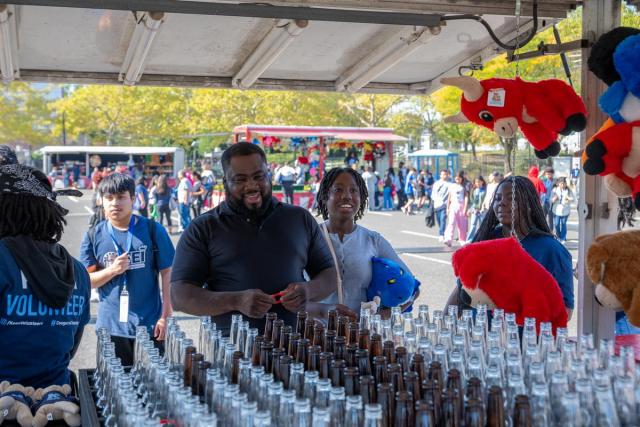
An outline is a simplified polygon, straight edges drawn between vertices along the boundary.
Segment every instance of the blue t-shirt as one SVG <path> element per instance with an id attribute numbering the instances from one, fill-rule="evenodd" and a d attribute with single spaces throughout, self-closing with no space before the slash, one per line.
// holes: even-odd
<path id="1" fill-rule="evenodd" d="M 563 295 L 563 300 L 566 307 L 570 309 L 574 309 L 573 272 L 573 267 L 571 254 L 567 250 L 558 240 L 549 235 L 531 233 L 521 241 L 522 246 L 526 252 L 547 270 L 554 278 L 557 282 Z M 496 230 L 496 237 L 503 237 L 500 226 Z"/>
<path id="2" fill-rule="evenodd" d="M 119 322 L 119 307 L 120 295 L 124 282 L 124 275 L 120 275 L 98 288 L 100 300 L 97 317 L 96 328 L 105 327 L 112 335 L 124 337 L 135 337 L 136 326 L 147 326 L 150 332 L 160 317 L 162 308 L 158 277 L 158 272 L 172 266 L 175 252 L 173 245 L 165 229 L 154 221 L 154 229 L 157 252 L 153 254 L 153 245 L 149 231 L 148 219 L 134 215 L 136 220 L 133 230 L 133 236 L 129 255 L 130 269 L 126 272 L 129 297 L 129 314 L 127 323 Z M 118 253 L 108 231 L 107 220 L 96 225 L 93 246 L 89 240 L 89 233 L 85 234 L 82 242 L 80 259 L 85 267 L 96 266 L 100 270 L 110 265 Z M 125 249 L 128 232 L 113 228 L 115 239 L 121 250 Z M 154 271 L 154 262 L 159 271 Z"/>
<path id="3" fill-rule="evenodd" d="M 139 210 L 140 208 L 140 196 L 142 193 L 142 198 L 144 201 L 146 207 L 148 204 L 148 191 L 144 185 L 140 184 L 136 186 L 135 193 L 135 199 L 133 209 L 135 210 Z"/>
<path id="4" fill-rule="evenodd" d="M 75 277 L 76 283 L 71 297 L 66 306 L 60 309 L 53 309 L 38 300 L 29 287 L 13 256 L 4 243 L 0 240 L 0 342 L 2 346 L 0 361 L 0 382 L 6 380 L 10 382 L 38 388 L 55 384 L 61 385 L 70 383 L 68 367 L 78 331 L 82 330 L 89 320 L 90 279 L 80 261 L 74 260 Z"/>

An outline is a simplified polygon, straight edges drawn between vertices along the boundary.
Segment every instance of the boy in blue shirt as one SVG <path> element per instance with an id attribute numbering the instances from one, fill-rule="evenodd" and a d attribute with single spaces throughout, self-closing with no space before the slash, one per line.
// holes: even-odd
<path id="1" fill-rule="evenodd" d="M 167 232 L 161 225 L 133 213 L 135 186 L 133 179 L 123 174 L 117 173 L 104 178 L 99 185 L 98 189 L 106 219 L 85 234 L 81 247 L 81 261 L 89 272 L 92 288 L 98 288 L 100 300 L 97 317 L 96 328 L 106 328 L 110 333 L 116 349 L 116 356 L 121 358 L 123 365 L 132 365 L 136 326 L 146 326 L 162 352 L 165 335 L 165 318 L 173 314 L 169 291 L 171 270 L 175 251 Z M 159 291 L 158 274 L 162 282 L 162 296 Z"/>
<path id="2" fill-rule="evenodd" d="M 90 319 L 89 306 L 90 283 L 88 275 L 80 262 L 76 260 L 59 244 L 68 211 L 56 202 L 57 195 L 82 195 L 78 190 L 54 192 L 46 175 L 39 170 L 13 162 L 4 155 L 0 164 L 0 340 L 3 350 L 0 359 L 0 382 L 7 381 L 37 388 L 70 383 L 69 363 L 78 348 L 84 328 Z"/>

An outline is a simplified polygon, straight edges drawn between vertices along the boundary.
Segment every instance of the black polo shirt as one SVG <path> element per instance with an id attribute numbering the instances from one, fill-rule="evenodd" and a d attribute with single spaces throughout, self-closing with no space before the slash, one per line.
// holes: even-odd
<path id="1" fill-rule="evenodd" d="M 306 209 L 278 202 L 274 197 L 267 211 L 259 224 L 231 209 L 226 202 L 195 219 L 181 237 L 177 246 L 172 272 L 172 282 L 185 281 L 196 283 L 211 291 L 230 292 L 252 289 L 260 289 L 270 295 L 285 289 L 289 283 L 304 281 L 303 270 L 312 278 L 320 272 L 333 266 L 332 258 L 317 222 Z M 277 304 L 271 309 L 287 324 L 294 325 L 296 315 Z M 232 312 L 212 318 L 219 329 L 227 329 L 230 325 Z M 245 316 L 245 320 L 250 320 L 252 327 L 257 327 L 261 335 L 264 328 L 264 319 L 249 319 Z"/>

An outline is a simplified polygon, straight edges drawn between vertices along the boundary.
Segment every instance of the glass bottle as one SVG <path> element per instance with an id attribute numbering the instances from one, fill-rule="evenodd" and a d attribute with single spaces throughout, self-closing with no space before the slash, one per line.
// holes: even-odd
<path id="1" fill-rule="evenodd" d="M 348 367 L 357 367 L 357 362 L 358 364 L 357 358 L 358 344 L 353 342 L 348 344 L 345 347 L 346 355 L 345 359 Z"/>
<path id="2" fill-rule="evenodd" d="M 433 403 L 424 400 L 420 400 L 415 402 L 415 424 L 414 422 L 415 427 L 433 427 L 437 426 L 435 419 Z M 484 427 L 484 424 L 481 426 Z"/>
<path id="3" fill-rule="evenodd" d="M 309 399 L 306 398 L 296 399 L 294 406 L 294 419 L 293 423 L 294 427 L 311 427 L 312 418 L 311 415 L 311 407 Z"/>
<path id="4" fill-rule="evenodd" d="M 332 426 L 340 426 L 344 425 L 345 405 L 345 392 L 343 387 L 332 387 L 330 393 L 329 402 L 329 406 L 331 414 Z"/>
<path id="5" fill-rule="evenodd" d="M 331 381 L 327 378 L 322 378 L 317 380 L 316 387 L 314 405 L 316 407 L 328 408 L 331 389 Z"/>
<path id="6" fill-rule="evenodd" d="M 382 409 L 381 405 L 376 403 L 370 403 L 364 405 L 364 427 L 382 427 L 382 417 L 383 419 Z"/>
<path id="7" fill-rule="evenodd" d="M 297 397 L 302 397 L 303 393 L 304 383 L 304 365 L 301 363 L 292 363 L 290 369 L 290 379 L 289 388 L 295 391 Z"/>
<path id="8" fill-rule="evenodd" d="M 324 343 L 325 329 L 323 325 L 321 323 L 317 322 L 314 327 L 314 331 L 313 340 L 312 344 L 315 346 L 319 346 L 321 348 L 321 352 L 324 347 Z"/>
<path id="9" fill-rule="evenodd" d="M 385 356 L 388 363 L 394 363 L 396 362 L 395 357 L 394 345 L 393 341 L 387 341 L 383 342 L 383 356 Z"/>
<path id="10" fill-rule="evenodd" d="M 376 384 L 386 382 L 388 382 L 387 361 L 386 356 L 376 356 L 373 360 L 373 375 L 375 379 Z"/>
<path id="11" fill-rule="evenodd" d="M 284 325 L 284 321 L 281 319 L 276 319 L 273 323 L 272 328 L 271 341 L 273 342 L 274 348 L 280 348 L 280 343 L 282 328 Z"/>
<path id="12" fill-rule="evenodd" d="M 333 354 L 335 351 L 335 339 L 337 335 L 335 330 L 328 330 L 325 332 L 324 341 L 324 346 L 323 350 L 324 352 L 328 352 Z"/>
<path id="13" fill-rule="evenodd" d="M 588 378 L 581 378 L 576 380 L 575 385 L 575 390 L 578 395 L 579 403 L 580 417 L 585 427 L 596 427 L 596 413 L 593 389 L 591 382 Z"/>
<path id="14" fill-rule="evenodd" d="M 404 384 L 406 391 L 410 392 L 412 396 L 414 401 L 421 400 L 421 386 L 420 379 L 418 373 L 411 371 L 404 373 Z"/>
<path id="15" fill-rule="evenodd" d="M 255 366 L 260 364 L 261 352 L 261 348 L 264 341 L 264 337 L 262 336 L 256 336 L 253 341 L 253 347 L 250 353 L 251 354 L 252 364 Z"/>
<path id="16" fill-rule="evenodd" d="M 356 365 L 358 368 L 360 375 L 371 375 L 372 373 L 369 354 L 369 351 L 365 349 L 358 349 L 356 352 L 356 357 L 357 363 Z"/>
<path id="17" fill-rule="evenodd" d="M 330 370 L 330 376 L 333 386 L 336 387 L 344 385 L 344 369 L 346 366 L 345 360 L 339 359 L 341 360 L 332 360 Z"/>
<path id="18" fill-rule="evenodd" d="M 338 316 L 337 325 L 337 336 L 343 336 L 346 340 L 347 332 L 347 326 L 349 322 L 349 318 L 345 316 Z"/>
<path id="19" fill-rule="evenodd" d="M 512 374 L 507 381 L 507 414 L 512 414 L 514 410 L 514 406 L 517 395 L 526 395 L 526 388 L 523 381 L 522 377 L 518 374 Z"/>
<path id="20" fill-rule="evenodd" d="M 515 399 L 513 418 L 513 427 L 531 427 L 532 421 L 531 410 L 528 396 L 524 395 L 518 395 Z"/>
<path id="21" fill-rule="evenodd" d="M 242 322 L 243 318 L 241 314 L 232 314 L 231 319 L 230 334 L 229 338 L 231 343 L 236 344 L 237 334 L 241 322 Z"/>
<path id="22" fill-rule="evenodd" d="M 249 321 L 242 321 L 240 324 L 237 335 L 237 339 L 236 346 L 237 350 L 244 353 L 246 346 L 248 336 L 248 332 L 250 328 L 250 324 Z"/>
<path id="23" fill-rule="evenodd" d="M 614 383 L 615 400 L 619 419 L 623 426 L 630 426 L 640 422 L 640 402 L 636 402 L 634 388 L 634 383 L 631 377 L 627 376 L 619 376 L 615 378 Z"/>
<path id="24" fill-rule="evenodd" d="M 389 427 L 393 426 L 393 422 L 395 411 L 395 399 L 392 385 L 389 383 L 377 383 L 377 403 L 381 405 L 383 415 L 382 419 L 384 427 Z"/>
<path id="25" fill-rule="evenodd" d="M 442 400 L 441 395 L 442 387 L 434 380 L 428 379 L 423 384 L 422 391 L 423 399 L 433 405 L 434 419 L 437 425 L 439 425 L 442 419 Z"/>
<path id="26" fill-rule="evenodd" d="M 192 357 L 196 352 L 196 348 L 192 345 L 187 345 L 184 349 L 182 353 L 183 367 L 184 371 L 183 382 L 184 386 L 191 386 L 192 368 Z"/>
<path id="27" fill-rule="evenodd" d="M 239 391 L 239 386 L 236 384 L 227 384 L 224 389 L 223 400 L 221 410 L 218 414 L 226 425 L 232 425 L 232 412 L 231 412 L 233 400 L 237 398 Z"/>
<path id="28" fill-rule="evenodd" d="M 267 397 L 268 403 L 268 409 L 270 413 L 273 420 L 279 420 L 280 397 L 284 390 L 283 383 L 279 381 L 277 382 L 272 382 L 268 387 Z"/>
<path id="29" fill-rule="evenodd" d="M 297 332 L 301 337 L 304 335 L 304 331 L 305 323 L 308 317 L 308 313 L 305 311 L 299 311 L 297 314 L 296 319 L 296 323 L 295 332 Z"/>
<path id="30" fill-rule="evenodd" d="M 233 400 L 231 404 L 231 425 L 237 426 L 242 425 L 242 405 L 249 402 L 248 397 L 246 393 L 238 393 L 236 397 Z"/>
<path id="31" fill-rule="evenodd" d="M 618 416 L 611 389 L 608 384 L 596 384 L 595 389 L 596 411 L 596 416 L 597 418 L 596 425 L 601 426 L 617 426 L 621 424 Z"/>
<path id="32" fill-rule="evenodd" d="M 506 422 L 504 407 L 504 401 L 502 389 L 498 386 L 493 385 L 489 390 L 487 405 L 487 427 L 504 427 Z"/>
<path id="33" fill-rule="evenodd" d="M 290 389 L 290 367 L 292 363 L 292 357 L 288 355 L 281 355 L 279 361 L 279 366 L 280 372 L 278 377 L 280 381 L 282 381 L 285 389 Z"/>
<path id="34" fill-rule="evenodd" d="M 465 407 L 464 418 L 464 427 L 485 427 L 485 414 L 483 405 L 482 400 L 473 398 L 475 399 L 468 400 Z"/>
<path id="35" fill-rule="evenodd" d="M 359 327 L 358 323 L 354 322 L 350 322 L 347 326 L 347 336 L 346 334 L 347 341 L 347 345 L 350 344 L 358 344 L 358 335 Z"/>
<path id="36" fill-rule="evenodd" d="M 395 357 L 396 363 L 400 365 L 402 370 L 402 372 L 407 372 L 409 369 L 409 356 L 406 348 L 402 346 L 400 346 L 395 348 Z"/>
<path id="37" fill-rule="evenodd" d="M 532 423 L 533 427 L 546 427 L 552 425 L 552 418 L 551 407 L 549 397 L 549 390 L 545 382 L 534 382 L 531 386 L 531 400 L 530 402 L 532 414 Z"/>
<path id="38" fill-rule="evenodd" d="M 305 322 L 303 338 L 307 339 L 312 343 L 314 339 L 315 321 L 312 319 L 308 318 Z"/>
<path id="39" fill-rule="evenodd" d="M 280 396 L 280 403 L 278 416 L 279 424 L 283 427 L 293 427 L 294 413 L 294 409 L 296 400 L 295 391 L 293 390 L 283 390 Z"/>
<path id="40" fill-rule="evenodd" d="M 371 343 L 370 332 L 370 330 L 366 328 L 361 328 L 358 332 L 358 348 L 360 349 L 369 351 Z"/>
<path id="41" fill-rule="evenodd" d="M 359 394 L 359 373 L 357 367 L 346 367 L 343 372 L 344 384 L 345 392 L 346 396 L 356 395 Z"/>
<path id="42" fill-rule="evenodd" d="M 333 359 L 333 353 L 327 352 L 321 352 L 319 358 L 320 363 L 319 366 L 319 370 L 320 378 L 330 378 L 330 369 L 331 363 Z"/>
<path id="43" fill-rule="evenodd" d="M 363 404 L 362 399 L 360 395 L 353 395 L 351 396 L 347 396 L 346 400 L 345 427 L 360 427 L 363 421 Z"/>
<path id="44" fill-rule="evenodd" d="M 322 407 L 314 406 L 313 410 L 312 419 L 312 427 L 331 427 L 331 414 L 328 407 Z"/>
<path id="45" fill-rule="evenodd" d="M 316 371 L 305 371 L 304 374 L 303 397 L 309 399 L 310 403 L 315 401 L 315 396 L 316 386 L 319 379 L 319 373 Z"/>
<path id="46" fill-rule="evenodd" d="M 265 372 L 272 372 L 273 368 L 272 352 L 273 350 L 273 343 L 269 341 L 264 341 L 260 347 L 260 359 L 259 363 L 265 368 Z"/>
<path id="47" fill-rule="evenodd" d="M 270 427 L 272 424 L 272 420 L 271 422 L 272 417 L 268 411 L 258 411 L 254 414 L 253 421 L 253 426 L 251 427 Z"/>
<path id="48" fill-rule="evenodd" d="M 346 359 L 346 337 L 342 336 L 337 336 L 334 341 L 334 355 L 335 359 L 342 360 Z"/>
<path id="49" fill-rule="evenodd" d="M 250 391 L 248 392 L 250 401 L 257 401 L 259 396 L 259 382 L 261 377 L 265 372 L 263 366 L 256 365 L 252 366 L 250 374 Z"/>
<path id="50" fill-rule="evenodd" d="M 395 404 L 395 408 L 393 426 L 396 427 L 408 427 L 412 426 L 414 418 L 414 414 L 413 399 L 410 393 L 406 391 L 400 391 L 396 393 Z"/>
<path id="51" fill-rule="evenodd" d="M 296 362 L 305 365 L 308 361 L 308 350 L 311 344 L 310 340 L 305 338 L 301 338 L 298 342 L 296 354 Z M 309 367 L 305 366 L 305 370 Z"/>
<path id="52" fill-rule="evenodd" d="M 305 369 L 313 371 L 320 371 L 320 354 L 322 350 L 321 346 L 314 345 L 309 347 L 308 352 L 308 356 L 307 360 L 305 364 Z"/>
<path id="53" fill-rule="evenodd" d="M 374 403 L 376 402 L 376 386 L 374 378 L 372 375 L 362 375 L 359 380 L 360 394 L 362 397 L 363 404 Z"/>
<path id="54" fill-rule="evenodd" d="M 259 380 L 259 384 L 257 398 L 255 399 L 258 403 L 258 410 L 268 410 L 268 394 L 269 386 L 274 382 L 273 375 L 269 373 L 265 373 L 260 376 Z"/>
<path id="55" fill-rule="evenodd" d="M 562 371 L 557 371 L 551 376 L 550 395 L 551 406 L 554 423 L 559 424 L 562 422 L 562 415 L 563 411 L 562 402 L 562 397 L 569 391 L 568 386 L 568 379 L 566 374 Z"/>
<path id="56" fill-rule="evenodd" d="M 337 318 L 338 316 L 337 311 L 332 309 L 333 310 L 328 310 L 328 315 L 327 330 L 330 331 L 336 331 L 337 329 Z"/>
<path id="57" fill-rule="evenodd" d="M 403 374 L 402 369 L 400 365 L 396 363 L 389 363 L 388 368 L 389 380 L 393 387 L 394 393 L 405 390 Z"/>
<path id="58" fill-rule="evenodd" d="M 290 337 L 292 333 L 292 327 L 288 325 L 284 325 L 281 329 L 280 337 L 279 342 L 279 347 L 285 351 L 286 352 L 288 352 L 289 344 Z"/>
<path id="59" fill-rule="evenodd" d="M 281 380 L 280 375 L 280 358 L 283 354 L 284 356 L 284 351 L 282 349 L 278 348 L 274 348 L 271 353 L 271 357 L 272 365 L 271 373 L 274 375 L 274 379 L 278 381 Z"/>
<path id="60" fill-rule="evenodd" d="M 248 330 L 248 334 L 246 342 L 244 351 L 245 355 L 245 357 L 251 360 L 253 360 L 253 352 L 255 345 L 255 340 L 256 340 L 258 336 L 258 332 L 257 328 L 251 328 Z"/>
<path id="61" fill-rule="evenodd" d="M 427 379 L 428 375 L 424 357 L 421 353 L 415 353 L 411 361 L 411 365 L 410 370 L 417 373 L 419 377 L 419 384 L 422 384 L 423 381 Z"/>
<path id="62" fill-rule="evenodd" d="M 297 355 L 297 352 L 298 342 L 302 337 L 302 335 L 296 332 L 294 332 L 289 335 L 289 339 L 288 343 L 289 343 L 287 354 L 293 358 L 295 359 Z"/>
<path id="63" fill-rule="evenodd" d="M 245 427 L 254 426 L 254 421 L 255 415 L 258 410 L 258 406 L 256 402 L 251 402 L 247 401 L 242 403 L 240 409 L 240 426 Z M 231 423 L 226 425 L 232 425 Z"/>

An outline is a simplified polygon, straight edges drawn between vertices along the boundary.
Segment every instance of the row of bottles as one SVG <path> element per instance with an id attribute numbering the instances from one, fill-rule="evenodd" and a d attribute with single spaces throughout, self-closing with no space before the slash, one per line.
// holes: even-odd
<path id="1" fill-rule="evenodd" d="M 230 426 L 423 426 L 635 426 L 640 418 L 640 374 L 631 348 L 622 348 L 619 355 L 614 354 L 612 342 L 603 339 L 595 349 L 592 336 L 584 335 L 576 341 L 569 340 L 565 329 L 552 330 L 550 324 L 536 324 L 535 319 L 526 319 L 524 328 L 518 328 L 513 315 L 494 310 L 491 322 L 485 307 L 480 307 L 474 319 L 470 311 L 429 312 L 428 307 L 420 306 L 416 317 L 395 307 L 389 320 L 362 310 L 357 323 L 330 310 L 326 325 L 309 318 L 306 312 L 299 312 L 295 325 L 287 325 L 273 313 L 267 313 L 264 331 L 253 328 L 239 315 L 233 315 L 229 336 L 225 336 L 208 317 L 201 318 L 197 342 L 186 336 L 174 319 L 168 319 L 165 357 L 161 359 L 143 327 L 136 336 L 135 365 L 130 373 L 117 373 L 130 381 L 139 406 L 129 408 L 144 411 L 149 419 L 179 426 L 219 425 Z M 108 338 L 104 338 L 96 377 L 99 385 L 118 387 L 119 381 L 108 381 L 113 357 L 109 358 Z M 127 409 L 127 405 L 114 405 L 107 395 L 104 401 L 107 415 Z"/>

